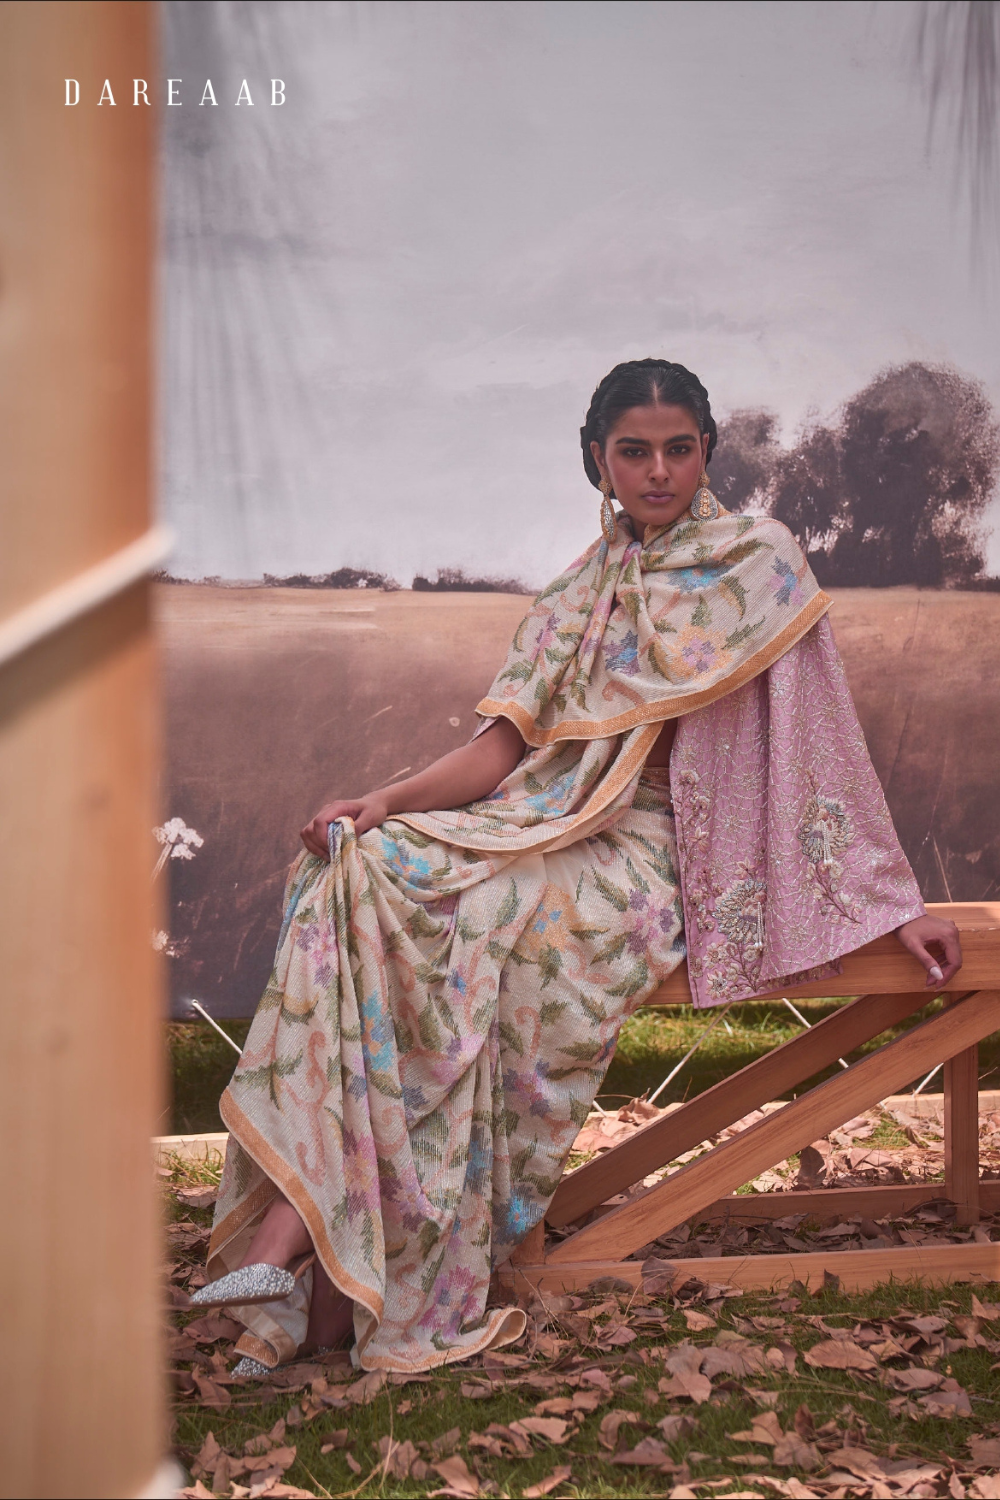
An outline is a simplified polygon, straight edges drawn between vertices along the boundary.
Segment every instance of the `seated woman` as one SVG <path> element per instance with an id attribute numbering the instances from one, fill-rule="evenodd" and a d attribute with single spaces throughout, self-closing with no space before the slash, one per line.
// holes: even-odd
<path id="1" fill-rule="evenodd" d="M 408 780 L 324 807 L 301 833 L 307 850 L 291 869 L 275 967 L 220 1111 L 231 1134 L 210 1249 L 211 1283 L 192 1299 L 199 1305 L 230 1305 L 246 1327 L 237 1374 L 251 1375 L 354 1332 L 356 1362 L 368 1370 L 422 1371 L 516 1339 L 525 1321 L 517 1308 L 487 1306 L 491 1272 L 543 1216 L 613 1054 L 621 1024 L 686 956 L 696 1006 L 746 999 L 800 979 L 837 974 L 841 956 L 891 929 L 926 968 L 928 987 L 947 981 L 962 962 L 954 926 L 926 914 L 873 772 L 826 617 L 829 606 L 793 536 L 775 520 L 730 514 L 711 495 L 706 474 L 717 432 L 704 386 L 681 365 L 645 359 L 617 366 L 597 387 L 582 433 L 584 470 L 601 491 L 601 538 L 536 598 L 486 699 L 474 740 Z"/>

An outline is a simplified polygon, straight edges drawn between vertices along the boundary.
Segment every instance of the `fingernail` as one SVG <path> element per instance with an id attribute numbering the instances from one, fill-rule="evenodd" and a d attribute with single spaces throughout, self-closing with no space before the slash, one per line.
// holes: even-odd
<path id="1" fill-rule="evenodd" d="M 928 978 L 934 982 L 940 982 L 943 978 L 943 972 L 938 966 L 934 965 L 928 971 Z"/>

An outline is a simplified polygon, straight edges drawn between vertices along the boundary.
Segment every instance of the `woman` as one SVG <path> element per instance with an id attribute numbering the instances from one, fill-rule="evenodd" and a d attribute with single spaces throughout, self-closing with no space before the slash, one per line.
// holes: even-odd
<path id="1" fill-rule="evenodd" d="M 210 1251 L 211 1284 L 192 1300 L 201 1305 L 233 1305 L 247 1327 L 238 1374 L 253 1374 L 355 1331 L 355 1359 L 366 1369 L 423 1370 L 515 1339 L 524 1325 L 518 1309 L 486 1307 L 491 1271 L 542 1216 L 612 1057 L 621 1023 L 687 955 L 694 1002 L 705 1006 L 774 991 L 784 980 L 839 972 L 839 957 L 891 929 L 925 967 L 928 987 L 947 981 L 962 962 L 953 925 L 928 916 L 898 843 L 864 745 L 825 614 L 829 606 L 792 535 L 776 521 L 726 513 L 707 487 L 716 430 L 704 386 L 683 366 L 647 359 L 617 366 L 597 387 L 582 433 L 584 469 L 601 492 L 601 539 L 536 599 L 486 699 L 474 740 L 407 781 L 328 805 L 301 831 L 306 851 L 292 868 L 274 970 L 221 1110 L 231 1136 Z"/>

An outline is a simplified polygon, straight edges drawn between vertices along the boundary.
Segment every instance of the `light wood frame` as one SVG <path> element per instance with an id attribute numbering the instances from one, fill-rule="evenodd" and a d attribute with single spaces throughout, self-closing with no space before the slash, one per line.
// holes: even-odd
<path id="1" fill-rule="evenodd" d="M 916 1013 L 931 999 L 919 963 L 889 934 L 844 957 L 842 976 L 784 990 L 774 997 L 850 996 L 848 1003 L 822 1021 L 564 1177 L 545 1215 L 500 1273 L 501 1284 L 518 1292 L 578 1288 L 604 1276 L 641 1286 L 642 1260 L 626 1258 L 686 1220 L 765 1220 L 795 1211 L 842 1217 L 862 1213 L 869 1217 L 906 1212 L 931 1199 L 951 1199 L 960 1225 L 975 1225 L 982 1209 L 1000 1210 L 1000 1183 L 980 1183 L 978 1152 L 978 1043 L 1000 1028 L 1000 903 L 951 904 L 929 906 L 928 911 L 956 922 L 963 946 L 964 965 L 948 986 L 946 1007 L 825 1081 L 610 1210 L 596 1210 L 695 1145 L 809 1079 L 834 1061 Z M 737 1196 L 738 1187 L 944 1061 L 945 1182 Z M 860 1289 L 891 1278 L 988 1281 L 1000 1278 L 1000 1243 L 680 1260 L 662 1276 L 678 1285 L 691 1276 L 752 1289 L 798 1281 L 815 1283 L 827 1269 L 839 1275 L 845 1289 Z M 686 968 L 682 965 L 648 1002 L 655 1006 L 691 1003 Z M 573 1232 L 545 1251 L 545 1224 Z"/>

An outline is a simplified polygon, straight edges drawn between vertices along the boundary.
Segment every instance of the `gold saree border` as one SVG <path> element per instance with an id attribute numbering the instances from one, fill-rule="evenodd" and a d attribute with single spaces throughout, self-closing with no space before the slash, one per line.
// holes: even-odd
<path id="1" fill-rule="evenodd" d="M 515 724 L 525 741 L 534 748 L 541 748 L 561 740 L 607 738 L 652 721 L 659 723 L 697 710 L 736 690 L 768 668 L 803 637 L 833 604 L 833 599 L 821 589 L 782 630 L 731 673 L 711 687 L 693 693 L 676 695 L 639 706 L 608 719 L 598 720 L 564 720 L 550 729 L 541 730 L 519 703 L 483 698 L 474 712 L 485 717 L 505 717 Z"/>
<path id="2" fill-rule="evenodd" d="M 445 835 L 422 822 L 422 814 L 393 814 L 391 821 L 403 823 L 446 844 L 502 857 L 535 852 L 568 842 L 574 842 L 583 835 L 580 826 L 592 823 L 623 790 L 642 767 L 659 734 L 661 726 L 658 721 L 644 726 L 650 733 L 640 736 L 624 751 L 592 799 L 565 824 L 554 827 L 549 837 L 541 837 L 529 843 L 517 844 L 512 840 L 503 848 L 496 848 L 497 834 L 483 835 L 457 829 L 448 831 Z M 485 843 L 483 839 L 493 839 L 494 843 Z M 537 832 L 538 828 L 519 832 Z"/>

